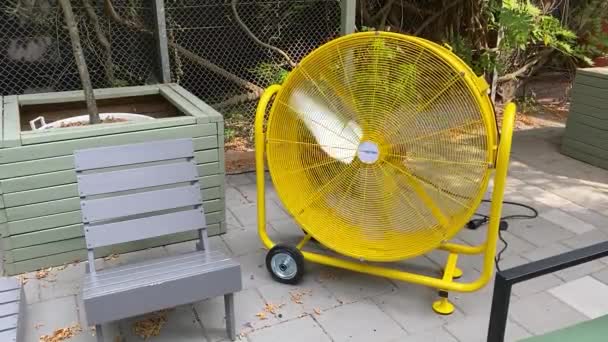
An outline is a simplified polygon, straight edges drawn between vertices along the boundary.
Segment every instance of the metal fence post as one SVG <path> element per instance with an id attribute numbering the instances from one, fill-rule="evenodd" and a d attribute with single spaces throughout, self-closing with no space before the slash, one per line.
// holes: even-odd
<path id="1" fill-rule="evenodd" d="M 356 26 L 355 22 L 356 16 L 356 0 L 341 0 L 341 29 L 340 33 L 343 35 L 349 34 L 355 32 L 355 28 Z"/>
<path id="2" fill-rule="evenodd" d="M 160 66 L 159 64 L 160 75 L 162 83 L 167 83 L 171 82 L 170 59 L 169 59 L 167 35 L 164 0 L 154 0 L 156 37 L 159 60 Z"/>

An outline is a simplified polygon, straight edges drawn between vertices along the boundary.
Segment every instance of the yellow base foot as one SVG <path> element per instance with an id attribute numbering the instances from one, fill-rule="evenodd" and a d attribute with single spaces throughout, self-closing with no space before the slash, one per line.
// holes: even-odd
<path id="1" fill-rule="evenodd" d="M 463 271 L 459 268 L 455 268 L 453 274 L 453 279 L 458 279 L 463 276 Z"/>
<path id="2" fill-rule="evenodd" d="M 433 301 L 432 307 L 435 312 L 442 315 L 448 315 L 452 314 L 455 310 L 455 306 L 446 298 L 442 298 L 438 300 L 434 302 Z"/>

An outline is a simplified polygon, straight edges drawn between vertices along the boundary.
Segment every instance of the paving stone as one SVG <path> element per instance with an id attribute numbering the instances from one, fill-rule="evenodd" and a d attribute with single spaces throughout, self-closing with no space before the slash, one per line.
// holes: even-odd
<path id="1" fill-rule="evenodd" d="M 391 293 L 378 296 L 372 299 L 380 308 L 410 334 L 415 334 L 431 330 L 439 329 L 451 317 L 436 314 L 432 309 L 432 303 L 438 298 L 436 290 L 426 287 L 413 284 L 408 284 Z M 456 316 L 463 316 L 456 311 Z"/>
<path id="2" fill-rule="evenodd" d="M 423 255 L 421 256 L 397 262 L 394 264 L 394 268 L 400 269 L 408 272 L 426 275 L 432 276 L 436 277 L 443 274 L 443 268 L 428 257 Z M 403 283 L 401 282 L 395 281 L 395 283 Z"/>
<path id="3" fill-rule="evenodd" d="M 247 201 L 253 203 L 257 202 L 257 184 L 248 184 L 246 185 L 237 186 L 239 191 L 244 197 Z M 265 193 L 266 203 L 272 200 L 276 200 L 279 198 L 272 183 L 267 181 L 265 184 Z"/>
<path id="4" fill-rule="evenodd" d="M 549 290 L 550 293 L 588 317 L 592 319 L 608 314 L 608 285 L 601 282 L 590 276 L 571 281 Z"/>
<path id="5" fill-rule="evenodd" d="M 234 186 L 238 186 L 242 185 L 251 184 L 255 182 L 255 180 L 250 177 L 248 173 L 244 173 L 240 174 L 226 175 L 226 183 L 227 183 Z"/>
<path id="6" fill-rule="evenodd" d="M 395 286 L 389 281 L 383 278 L 340 269 L 334 269 L 329 271 L 331 276 L 321 280 L 323 286 L 331 292 L 337 300 L 346 303 L 350 303 L 390 292 L 395 290 Z"/>
<path id="7" fill-rule="evenodd" d="M 250 227 L 252 226 L 239 229 L 233 229 L 221 236 L 221 238 L 229 248 L 235 256 L 239 256 L 265 249 L 261 241 L 256 227 Z M 279 241 L 279 234 L 270 227 L 266 227 L 270 238 L 274 241 Z"/>
<path id="8" fill-rule="evenodd" d="M 273 229 L 279 233 L 280 237 L 280 241 L 284 243 L 296 244 L 304 237 L 304 233 L 296 222 L 293 218 L 288 218 L 283 220 L 274 220 L 269 224 Z"/>
<path id="9" fill-rule="evenodd" d="M 253 201 L 248 201 L 243 195 L 236 187 L 230 186 L 229 185 L 225 187 L 225 195 L 226 205 L 229 207 L 242 205 L 250 203 L 253 203 Z"/>
<path id="10" fill-rule="evenodd" d="M 371 301 L 366 300 L 360 302 L 341 306 L 324 312 L 315 318 L 323 328 L 335 342 L 347 341 L 352 342 L 385 341 L 396 340 L 407 341 L 406 332 L 386 314 L 382 311 Z"/>
<path id="11" fill-rule="evenodd" d="M 509 232 L 537 246 L 543 246 L 575 236 L 575 234 L 555 224 L 540 217 L 530 220 L 513 220 L 509 222 Z"/>
<path id="12" fill-rule="evenodd" d="M 334 297 L 332 293 L 315 280 L 315 277 L 308 275 L 303 278 L 301 283 L 296 286 L 287 285 L 276 282 L 257 288 L 265 301 L 281 307 L 277 308 L 277 317 L 282 321 L 294 319 L 306 314 L 314 315 L 340 305 L 339 301 Z"/>
<path id="13" fill-rule="evenodd" d="M 232 206 L 230 209 L 235 216 L 238 220 L 244 226 L 252 226 L 256 225 L 257 221 L 257 208 L 255 203 L 248 204 L 239 206 Z M 288 214 L 279 207 L 276 203 L 272 201 L 268 201 L 266 205 L 266 217 L 267 221 L 284 220 L 289 218 Z"/>
<path id="14" fill-rule="evenodd" d="M 80 291 L 80 286 L 85 274 L 85 269 L 86 263 L 78 263 L 76 264 L 70 264 L 58 268 L 56 267 L 52 269 L 45 278 L 39 280 L 40 292 L 40 300 L 44 301 L 47 300 L 67 296 L 72 296 L 77 295 Z"/>
<path id="15" fill-rule="evenodd" d="M 539 215 L 549 221 L 554 223 L 576 234 L 581 234 L 596 230 L 594 226 L 575 217 L 566 213 L 559 209 L 552 209 L 552 210 L 543 212 Z"/>
<path id="16" fill-rule="evenodd" d="M 202 342 L 206 341 L 203 329 L 201 325 L 198 321 L 192 305 L 186 305 L 171 309 L 167 313 L 167 321 L 160 330 L 160 334 L 146 339 L 146 341 L 157 342 L 189 341 L 194 342 Z M 136 323 L 141 320 L 149 319 L 153 314 L 143 315 L 120 321 L 120 329 L 123 333 L 126 341 L 132 341 L 143 340 L 143 338 L 135 334 L 133 328 Z"/>
<path id="17" fill-rule="evenodd" d="M 508 231 L 502 231 L 501 234 L 503 238 L 507 241 L 508 245 L 506 249 L 502 255 L 506 257 L 510 256 L 519 255 L 526 252 L 536 249 L 537 247 L 529 242 L 515 235 Z M 498 250 L 499 251 L 503 248 L 503 243 L 499 241 Z"/>
<path id="18" fill-rule="evenodd" d="M 608 216 L 603 215 L 597 212 L 574 203 L 569 202 L 559 207 L 560 209 L 566 212 L 571 215 L 591 224 L 597 228 L 606 230 L 608 233 L 608 226 L 606 226 L 606 221 L 608 220 Z"/>
<path id="19" fill-rule="evenodd" d="M 265 264 L 266 251 L 259 251 L 234 258 L 241 264 L 243 288 L 248 289 L 263 286 L 274 282 L 267 270 Z"/>
<path id="20" fill-rule="evenodd" d="M 410 342 L 458 342 L 455 337 L 442 328 L 438 328 L 434 330 L 407 336 L 406 340 L 400 340 L 400 339 L 389 341 L 392 342 L 401 342 L 405 341 Z"/>
<path id="21" fill-rule="evenodd" d="M 519 193 L 522 195 L 530 199 L 541 203 L 547 206 L 557 208 L 555 207 L 560 207 L 563 205 L 567 205 L 570 201 L 563 197 L 557 195 L 551 192 L 547 191 L 542 188 L 538 186 L 531 185 L 527 185 L 519 188 Z"/>
<path id="22" fill-rule="evenodd" d="M 248 290 L 243 290 L 235 294 L 235 310 L 236 328 L 237 334 L 249 334 L 254 330 L 273 325 L 279 322 L 277 318 L 271 313 L 265 312 L 265 320 L 255 315 L 259 313 L 264 312 L 265 302 L 257 290 L 253 289 Z M 224 297 L 220 297 L 212 298 L 195 304 L 194 307 L 202 324 L 205 334 L 209 342 L 222 340 L 226 339 Z"/>
<path id="23" fill-rule="evenodd" d="M 554 273 L 556 276 L 565 281 L 570 281 L 601 270 L 607 266 L 598 260 L 594 260 L 589 262 L 568 268 Z M 523 256 L 532 261 L 535 261 L 553 256 L 562 254 L 571 250 L 571 248 L 558 243 L 554 243 L 523 254 Z"/>
<path id="24" fill-rule="evenodd" d="M 569 239 L 562 241 L 563 244 L 574 249 L 578 249 L 602 242 L 608 241 L 608 233 L 598 229 L 594 229 L 594 230 L 581 234 Z"/>
<path id="25" fill-rule="evenodd" d="M 448 324 L 444 327 L 448 332 L 462 342 L 486 342 L 489 322 L 489 316 L 484 314 L 479 314 L 463 317 Z M 515 342 L 532 335 L 518 324 L 508 319 L 505 334 L 505 342 Z"/>
<path id="26" fill-rule="evenodd" d="M 308 316 L 275 325 L 270 327 L 255 331 L 248 336 L 249 340 L 253 342 L 287 341 L 292 342 L 310 342 L 314 341 L 323 342 L 331 342 L 331 340 L 318 324 L 309 316 Z"/>
<path id="27" fill-rule="evenodd" d="M 79 317 L 76 308 L 76 296 L 66 296 L 59 298 L 40 302 L 28 305 L 22 317 L 25 317 L 24 342 L 38 342 L 41 335 L 51 334 L 54 330 L 74 325 L 79 323 Z M 84 332 L 69 340 L 76 342 L 89 341 L 86 330 L 88 330 L 87 326 L 82 326 Z"/>
<path id="28" fill-rule="evenodd" d="M 527 330 L 534 334 L 542 334 L 581 322 L 588 319 L 584 315 L 564 303 L 552 295 L 546 292 L 542 292 L 528 297 L 524 297 L 511 305 L 510 313 L 511 318 Z"/>
<path id="29" fill-rule="evenodd" d="M 230 209 L 229 205 L 226 209 L 226 220 L 227 230 L 233 229 L 236 228 L 242 228 L 243 226 L 240 221 L 236 218 Z"/>
<path id="30" fill-rule="evenodd" d="M 592 209 L 601 213 L 608 212 L 608 195 L 596 190 L 596 188 L 592 186 L 582 185 L 558 186 L 556 183 L 550 191 L 577 204 L 586 208 Z"/>
<path id="31" fill-rule="evenodd" d="M 565 282 L 553 274 L 548 274 L 543 276 L 542 276 L 525 281 L 514 285 L 512 289 L 512 292 L 519 297 L 526 297 L 549 289 L 564 283 Z"/>

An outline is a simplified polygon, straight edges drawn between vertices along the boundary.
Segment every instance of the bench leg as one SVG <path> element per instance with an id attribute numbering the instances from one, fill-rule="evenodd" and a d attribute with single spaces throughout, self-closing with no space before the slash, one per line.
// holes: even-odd
<path id="1" fill-rule="evenodd" d="M 95 333 L 97 341 L 98 342 L 104 342 L 104 340 L 102 332 L 102 327 L 99 323 L 98 325 L 95 325 Z"/>
<path id="2" fill-rule="evenodd" d="M 234 295 L 232 293 L 224 295 L 225 308 L 226 320 L 226 327 L 228 336 L 233 342 L 236 338 L 236 327 L 234 305 Z"/>

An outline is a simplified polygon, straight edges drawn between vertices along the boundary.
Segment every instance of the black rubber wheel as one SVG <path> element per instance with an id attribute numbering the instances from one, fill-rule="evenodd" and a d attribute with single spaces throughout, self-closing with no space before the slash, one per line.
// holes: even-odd
<path id="1" fill-rule="evenodd" d="M 300 250 L 292 246 L 284 245 L 276 245 L 270 250 L 266 256 L 266 266 L 273 279 L 278 282 L 285 284 L 289 284 L 293 285 L 299 283 L 304 274 L 304 258 Z"/>

